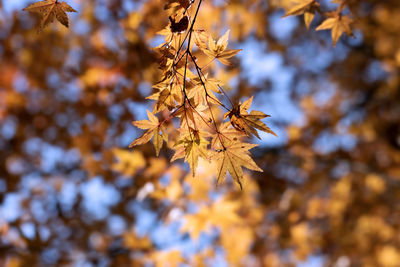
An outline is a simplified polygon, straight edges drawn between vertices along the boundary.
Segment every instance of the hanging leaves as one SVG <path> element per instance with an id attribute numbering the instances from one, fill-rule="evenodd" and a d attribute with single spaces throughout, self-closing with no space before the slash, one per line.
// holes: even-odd
<path id="1" fill-rule="evenodd" d="M 295 5 L 287 11 L 287 12 L 283 17 L 291 16 L 304 15 L 304 20 L 307 28 L 309 28 L 311 23 L 313 20 L 316 12 L 317 12 L 328 18 L 323 21 L 316 29 L 317 31 L 322 30 L 331 30 L 331 34 L 334 47 L 336 44 L 342 34 L 345 33 L 350 36 L 353 36 L 351 28 L 352 19 L 346 15 L 342 15 L 342 11 L 346 6 L 346 0 L 335 0 L 331 3 L 339 4 L 337 10 L 334 12 L 323 12 L 320 8 L 320 4 L 314 0 L 294 0 Z"/>
<path id="2" fill-rule="evenodd" d="M 269 116 L 259 111 L 248 112 L 252 101 L 252 97 L 243 103 L 234 105 L 230 108 L 226 107 L 218 97 L 222 96 L 227 97 L 222 89 L 223 83 L 205 71 L 207 64 L 202 68 L 195 53 L 200 53 L 212 59 L 208 64 L 216 58 L 225 65 L 231 65 L 228 59 L 236 55 L 242 49 L 228 49 L 229 29 L 218 40 L 214 40 L 212 36 L 203 30 L 193 30 L 202 1 L 198 3 L 193 17 L 189 24 L 188 10 L 191 4 L 186 1 L 170 1 L 165 7 L 169 13 L 170 25 L 159 33 L 165 37 L 165 43 L 157 47 L 156 51 L 160 55 L 159 66 L 162 71 L 162 76 L 159 82 L 152 87 L 157 91 L 147 98 L 155 101 L 154 113 L 164 112 L 168 120 L 179 120 L 180 127 L 169 141 L 163 125 L 152 112 L 148 112 L 149 120 L 132 122 L 135 126 L 148 131 L 131 143 L 130 147 L 146 143 L 152 139 L 158 156 L 164 139 L 175 151 L 171 161 L 183 158 L 189 165 L 193 176 L 197 175 L 196 171 L 200 158 L 207 160 L 213 159 L 217 165 L 216 176 L 218 181 L 223 180 L 228 173 L 232 176 L 237 183 L 242 187 L 243 167 L 251 170 L 262 171 L 252 159 L 249 149 L 257 145 L 241 142 L 243 138 L 254 136 L 260 138 L 257 132 L 259 130 L 275 135 L 275 133 L 260 120 Z M 223 116 L 217 116 L 222 113 L 218 109 L 230 110 Z M 194 50 L 195 45 L 198 49 Z"/>
<path id="3" fill-rule="evenodd" d="M 319 30 L 331 30 L 332 42 L 333 40 L 333 46 L 335 46 L 338 40 L 343 33 L 345 33 L 351 36 L 353 35 L 352 32 L 350 25 L 352 23 L 352 19 L 346 16 L 341 16 L 339 15 L 334 17 L 326 19 L 323 23 L 316 28 L 317 32 Z"/>
<path id="4" fill-rule="evenodd" d="M 319 3 L 314 0 L 297 0 L 294 6 L 282 17 L 302 15 L 304 14 L 304 20 L 307 28 L 309 28 L 317 10 L 319 10 Z"/>
<path id="5" fill-rule="evenodd" d="M 65 2 L 60 2 L 57 0 L 46 0 L 44 1 L 36 2 L 23 9 L 23 11 L 35 12 L 40 14 L 41 18 L 40 26 L 39 27 L 38 32 L 42 31 L 44 28 L 56 19 L 63 25 L 68 28 L 69 26 L 69 21 L 66 12 L 78 12 L 75 10 Z"/>

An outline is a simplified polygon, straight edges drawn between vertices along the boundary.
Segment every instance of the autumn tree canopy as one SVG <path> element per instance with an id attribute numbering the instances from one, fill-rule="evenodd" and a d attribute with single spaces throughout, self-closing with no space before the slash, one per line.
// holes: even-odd
<path id="1" fill-rule="evenodd" d="M 86 0 L 0 1 L 0 266 L 389 266 L 400 266 L 400 204 L 400 79 L 400 2 L 396 0 L 270 0 L 266 1 L 154 0 Z"/>

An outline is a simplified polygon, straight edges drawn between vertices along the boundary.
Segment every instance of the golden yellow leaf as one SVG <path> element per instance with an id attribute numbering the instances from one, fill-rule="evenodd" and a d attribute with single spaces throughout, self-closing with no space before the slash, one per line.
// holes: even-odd
<path id="1" fill-rule="evenodd" d="M 129 146 L 130 148 L 134 146 L 147 143 L 152 137 L 153 139 L 153 144 L 155 148 L 157 157 L 163 144 L 163 140 L 167 142 L 167 137 L 165 133 L 164 129 L 162 129 L 162 123 L 159 123 L 159 121 L 157 117 L 149 111 L 147 109 L 147 113 L 149 120 L 134 121 L 132 124 L 141 129 L 148 129 L 143 135 L 132 142 Z"/>
<path id="2" fill-rule="evenodd" d="M 250 149 L 257 146 L 257 144 L 252 144 L 237 142 L 231 142 L 230 144 L 228 143 L 224 144 L 224 148 L 214 153 L 214 158 L 217 162 L 217 182 L 224 179 L 228 171 L 234 180 L 239 184 L 240 188 L 242 188 L 243 171 L 242 167 L 252 170 L 262 172 L 262 169 L 260 169 L 250 156 L 249 148 Z"/>
<path id="3" fill-rule="evenodd" d="M 241 49 L 230 50 L 226 50 L 228 44 L 229 34 L 229 29 L 225 34 L 216 41 L 213 39 L 211 35 L 209 35 L 207 43 L 208 43 L 208 47 L 206 48 L 205 49 L 204 45 L 200 43 L 199 47 L 207 56 L 218 59 L 220 62 L 226 65 L 230 65 L 229 61 L 227 59 L 232 57 L 236 55 L 237 53 L 241 51 Z"/>
<path id="4" fill-rule="evenodd" d="M 314 17 L 315 13 L 319 7 L 319 3 L 314 0 L 295 0 L 294 3 L 293 7 L 287 11 L 287 12 L 283 17 L 302 15 L 304 14 L 304 19 L 307 29 L 310 25 Z"/>
<path id="5" fill-rule="evenodd" d="M 178 140 L 176 146 L 175 144 L 176 149 L 175 153 L 171 160 L 171 162 L 184 157 L 186 162 L 188 162 L 191 169 L 194 178 L 198 164 L 199 156 L 206 159 L 208 158 L 207 153 L 207 149 L 208 141 L 203 138 L 200 134 L 186 131 L 183 131 L 184 133 L 182 137 Z"/>
<path id="6" fill-rule="evenodd" d="M 250 114 L 247 112 L 253 100 L 253 96 L 242 103 L 244 104 L 239 104 L 235 106 L 228 112 L 224 116 L 224 120 L 228 117 L 230 118 L 232 126 L 236 128 L 237 130 L 245 132 L 249 136 L 253 135 L 260 139 L 256 129 L 272 134 L 277 136 L 272 130 L 263 123 L 260 119 L 265 118 L 270 116 L 258 111 L 251 111 Z"/>
<path id="7" fill-rule="evenodd" d="M 338 40 L 343 33 L 343 32 L 351 36 L 352 36 L 352 31 L 350 25 L 352 23 L 352 19 L 347 16 L 345 16 L 337 15 L 337 16 L 330 18 L 327 19 L 319 25 L 316 29 L 317 31 L 320 30 L 331 30 L 331 34 L 333 42 L 333 46 L 335 46 Z"/>

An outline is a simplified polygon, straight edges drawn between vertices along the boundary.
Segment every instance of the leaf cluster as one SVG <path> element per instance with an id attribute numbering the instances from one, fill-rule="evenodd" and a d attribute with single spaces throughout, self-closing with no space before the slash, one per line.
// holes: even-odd
<path id="1" fill-rule="evenodd" d="M 317 31 L 322 30 L 331 30 L 331 33 L 333 44 L 334 47 L 343 33 L 345 33 L 350 36 L 354 36 L 353 35 L 351 27 L 353 20 L 349 15 L 343 15 L 342 12 L 345 7 L 346 9 L 347 0 L 332 0 L 332 4 L 333 3 L 339 4 L 337 8 L 334 12 L 328 11 L 322 11 L 320 3 L 316 0 L 295 0 L 293 5 L 286 13 L 283 17 L 292 16 L 304 15 L 304 21 L 307 28 L 309 28 L 314 18 L 316 13 L 318 13 L 326 18 L 316 29 Z"/>
<path id="2" fill-rule="evenodd" d="M 249 150 L 257 145 L 245 143 L 244 138 L 253 136 L 259 137 L 257 130 L 276 135 L 273 131 L 260 120 L 269 116 L 262 112 L 253 110 L 249 112 L 253 96 L 242 103 L 233 104 L 225 92 L 221 81 L 213 77 L 209 65 L 217 60 L 224 65 L 231 65 L 229 59 L 236 55 L 242 49 L 228 49 L 229 30 L 216 40 L 203 29 L 195 28 L 195 24 L 202 2 L 201 0 L 192 11 L 192 2 L 188 1 L 169 1 L 165 8 L 169 13 L 170 25 L 158 33 L 165 36 L 165 42 L 155 49 L 160 56 L 159 65 L 162 75 L 160 81 L 152 87 L 157 91 L 147 98 L 155 101 L 155 106 L 153 112 L 148 112 L 148 120 L 136 121 L 132 124 L 146 131 L 143 135 L 131 143 L 131 147 L 149 142 L 151 138 L 158 156 L 164 141 L 175 151 L 171 161 L 182 158 L 189 164 L 194 177 L 200 158 L 210 161 L 216 161 L 218 166 L 216 173 L 217 181 L 223 180 L 228 172 L 242 188 L 243 167 L 251 170 L 262 171 L 252 159 Z M 173 120 L 179 120 L 179 127 L 175 135 L 169 137 L 167 129 Z M 197 53 L 201 53 L 208 58 L 209 62 L 203 65 L 198 58 Z M 225 98 L 229 101 L 231 106 L 227 107 L 223 102 Z M 225 116 L 220 112 L 225 111 Z"/>

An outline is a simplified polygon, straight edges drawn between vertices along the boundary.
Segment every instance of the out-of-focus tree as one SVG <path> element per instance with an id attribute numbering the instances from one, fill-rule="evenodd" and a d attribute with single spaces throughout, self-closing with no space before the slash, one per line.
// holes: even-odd
<path id="1" fill-rule="evenodd" d="M 208 266 L 295 266 L 302 261 L 305 265 L 350 266 L 400 266 L 400 206 L 397 201 L 400 196 L 400 3 L 396 0 L 326 1 L 299 0 L 241 1 L 202 1 L 196 17 L 195 12 L 200 2 L 150 0 L 65 1 L 78 13 L 69 13 L 69 29 L 58 23 L 50 23 L 38 34 L 36 29 L 43 27 L 43 16 L 21 11 L 33 2 L 21 1 L 0 1 L 0 266 Z M 253 98 L 252 108 L 271 115 L 266 121 L 279 138 L 260 132 L 259 146 L 252 149 L 252 157 L 263 172 L 244 172 L 241 191 L 230 178 L 216 186 L 218 163 L 216 159 L 200 156 L 195 162 L 170 161 L 176 151 L 183 148 L 187 157 L 185 144 L 175 144 L 185 123 L 171 120 L 163 131 L 170 137 L 157 156 L 152 145 L 147 143 L 128 150 L 129 143 L 144 132 L 132 126 L 131 122 L 147 120 L 146 110 L 155 111 L 160 120 L 170 116 L 169 102 L 152 101 L 144 98 L 157 92 L 169 55 L 160 56 L 162 46 L 174 32 L 176 42 L 181 43 L 188 32 L 195 16 L 196 43 L 188 56 L 188 72 L 196 75 L 196 62 L 212 84 L 215 78 L 225 91 L 217 97 L 229 110 L 210 109 L 220 121 L 225 111 L 230 131 L 245 131 L 239 117 L 230 112 L 236 104 Z M 189 100 L 174 98 L 198 106 L 206 93 L 192 84 L 187 87 Z M 237 56 L 221 61 L 213 52 L 217 45 L 230 50 L 243 49 Z M 202 32 L 207 34 L 206 52 L 201 53 Z M 230 31 L 228 46 L 220 37 Z M 203 81 L 188 74 L 186 81 Z M 180 19 L 188 15 L 188 27 Z M 194 178 L 190 169 L 197 166 Z"/>

